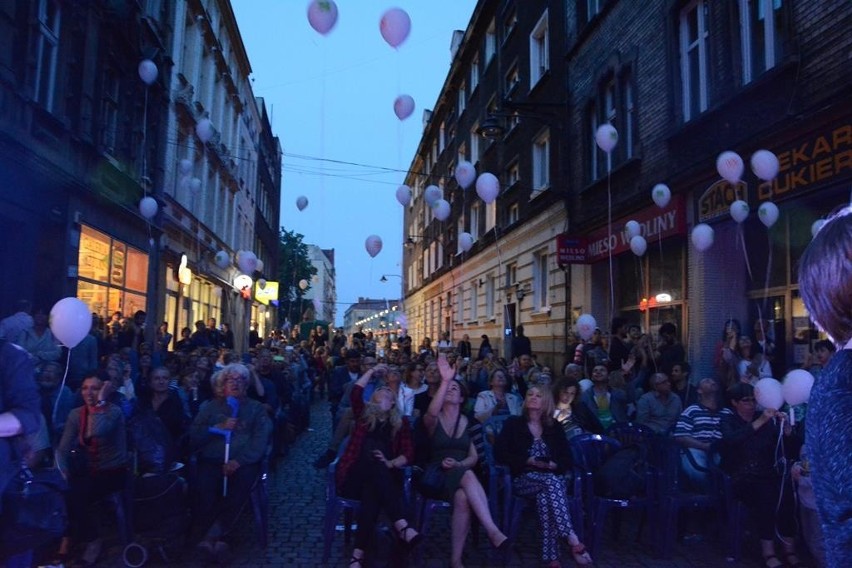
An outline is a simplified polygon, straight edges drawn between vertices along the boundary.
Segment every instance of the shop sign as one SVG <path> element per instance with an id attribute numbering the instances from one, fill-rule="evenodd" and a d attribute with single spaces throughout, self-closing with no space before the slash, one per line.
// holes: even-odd
<path id="1" fill-rule="evenodd" d="M 779 160 L 779 172 L 774 180 L 760 184 L 757 189 L 757 202 L 771 200 L 778 201 L 796 196 L 824 185 L 849 178 L 852 174 L 852 124 L 847 123 L 832 128 L 815 136 L 802 140 L 791 146 L 774 150 Z"/>
<path id="2" fill-rule="evenodd" d="M 567 234 L 561 234 L 557 236 L 557 262 L 560 267 L 572 264 L 586 264 L 587 254 L 588 242 L 585 236 L 574 236 Z"/>
<path id="3" fill-rule="evenodd" d="M 741 181 L 736 184 L 732 184 L 725 180 L 719 180 L 708 188 L 698 200 L 698 212 L 699 222 L 703 223 L 729 214 L 731 204 L 738 200 L 742 200 L 748 203 L 748 187 L 746 183 Z"/>
<path id="4" fill-rule="evenodd" d="M 261 288 L 258 283 L 255 287 L 255 298 L 260 304 L 267 305 L 272 301 L 277 301 L 279 296 L 279 282 L 270 281 L 266 281 L 265 287 Z"/>
<path id="5" fill-rule="evenodd" d="M 686 214 L 685 201 L 682 195 L 675 195 L 664 209 L 654 206 L 625 217 L 612 221 L 612 234 L 609 234 L 607 225 L 588 235 L 587 262 L 592 263 L 606 259 L 610 254 L 615 255 L 630 250 L 630 240 L 625 229 L 625 224 L 630 220 L 635 220 L 640 224 L 641 234 L 649 244 L 673 236 L 682 236 L 686 234 Z"/>

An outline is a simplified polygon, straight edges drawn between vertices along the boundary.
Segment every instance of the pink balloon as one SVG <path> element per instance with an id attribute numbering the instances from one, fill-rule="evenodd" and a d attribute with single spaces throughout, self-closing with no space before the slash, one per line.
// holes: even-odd
<path id="1" fill-rule="evenodd" d="M 391 8 L 385 12 L 380 21 L 380 32 L 385 41 L 392 47 L 396 48 L 406 40 L 410 32 L 411 24 L 409 15 L 403 10 L 399 8 Z"/>
<path id="2" fill-rule="evenodd" d="M 366 238 L 365 244 L 365 248 L 370 256 L 374 258 L 376 256 L 381 252 L 382 248 L 382 240 L 379 236 L 375 235 L 371 235 Z"/>
<path id="3" fill-rule="evenodd" d="M 330 0 L 312 0 L 308 6 L 307 14 L 309 23 L 313 29 L 322 35 L 327 35 L 333 28 L 337 22 L 338 14 L 338 8 L 334 1 Z"/>
<path id="4" fill-rule="evenodd" d="M 399 95 L 394 102 L 394 112 L 400 120 L 404 120 L 411 116 L 415 108 L 415 101 L 410 95 Z"/>

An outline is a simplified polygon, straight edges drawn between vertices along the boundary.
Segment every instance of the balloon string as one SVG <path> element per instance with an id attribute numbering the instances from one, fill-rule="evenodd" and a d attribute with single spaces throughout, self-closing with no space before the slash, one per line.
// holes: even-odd
<path id="1" fill-rule="evenodd" d="M 70 365 L 71 349 L 69 346 L 68 350 L 65 369 L 62 381 L 59 388 L 57 392 L 57 397 L 54 403 L 51 419 L 51 429 L 55 428 L 56 417 L 58 410 L 59 401 L 61 397 L 63 389 L 65 386 Z"/>
<path id="2" fill-rule="evenodd" d="M 147 156 L 146 152 L 147 128 L 147 117 L 148 95 L 148 89 L 146 85 L 144 96 L 143 118 L 142 141 L 142 158 L 141 162 L 142 170 L 142 184 L 144 197 L 147 197 L 147 182 L 145 179 L 147 175 Z"/>
<path id="3" fill-rule="evenodd" d="M 760 319 L 762 319 L 762 312 L 766 310 L 766 306 L 768 298 L 768 292 L 771 270 L 773 256 L 772 237 L 771 239 L 770 229 L 767 229 L 768 251 L 763 298 L 762 305 L 763 303 L 763 309 L 759 314 Z"/>
<path id="4" fill-rule="evenodd" d="M 753 280 L 753 276 L 746 244 L 744 238 L 744 234 L 741 223 L 737 225 L 737 235 L 739 240 L 737 241 L 738 247 L 741 242 L 744 257 L 748 273 L 750 280 Z"/>
<path id="5" fill-rule="evenodd" d="M 327 61 L 327 42 L 322 42 L 322 64 L 323 70 L 321 82 L 320 115 L 320 155 L 322 159 L 320 165 L 320 211 L 324 216 L 325 210 L 324 206 L 325 188 L 325 125 L 326 87 Z"/>
<path id="6" fill-rule="evenodd" d="M 608 208 L 608 239 L 611 245 L 612 233 L 612 206 L 611 183 L 611 153 L 607 151 L 607 186 Z M 614 290 L 613 267 L 612 246 L 608 246 L 608 260 L 609 276 L 610 292 L 609 317 L 608 322 L 612 322 L 612 315 L 614 311 Z"/>
<path id="7" fill-rule="evenodd" d="M 660 292 L 665 292 L 664 283 L 664 278 L 665 272 L 663 250 L 662 238 L 660 234 L 657 239 L 660 256 Z"/>

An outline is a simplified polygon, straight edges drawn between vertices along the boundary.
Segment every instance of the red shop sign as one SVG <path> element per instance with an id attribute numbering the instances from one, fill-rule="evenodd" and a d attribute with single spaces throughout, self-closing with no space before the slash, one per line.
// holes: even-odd
<path id="1" fill-rule="evenodd" d="M 664 209 L 653 206 L 640 211 L 632 215 L 621 218 L 612 222 L 612 234 L 610 235 L 606 226 L 593 232 L 588 235 L 587 262 L 592 263 L 606 259 L 611 251 L 614 256 L 630 249 L 630 244 L 625 228 L 626 221 L 635 220 L 641 225 L 641 234 L 649 244 L 672 236 L 686 235 L 686 212 L 685 201 L 682 195 L 675 195 Z"/>
<path id="2" fill-rule="evenodd" d="M 585 236 L 574 236 L 567 234 L 561 234 L 557 236 L 557 263 L 561 267 L 571 264 L 583 264 L 587 263 L 587 252 L 588 242 Z"/>

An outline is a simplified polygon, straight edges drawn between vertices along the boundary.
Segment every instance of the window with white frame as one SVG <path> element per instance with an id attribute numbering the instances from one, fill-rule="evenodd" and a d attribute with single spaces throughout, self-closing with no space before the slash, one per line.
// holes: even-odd
<path id="1" fill-rule="evenodd" d="M 457 236 L 456 240 L 457 242 L 457 248 L 456 255 L 462 254 L 463 250 L 461 244 L 461 239 L 458 237 L 466 230 L 464 225 L 465 221 L 464 215 L 462 213 L 457 220 L 456 234 Z"/>
<path id="2" fill-rule="evenodd" d="M 550 134 L 548 129 L 534 140 L 532 149 L 533 175 L 533 191 L 541 191 L 547 189 L 550 183 L 550 162 L 549 158 L 550 148 Z"/>
<path id="3" fill-rule="evenodd" d="M 458 150 L 457 161 L 459 162 L 463 161 L 467 161 L 467 151 L 466 144 L 463 142 L 459 144 Z"/>
<path id="4" fill-rule="evenodd" d="M 748 83 L 761 74 L 777 65 L 783 55 L 783 41 L 786 24 L 783 0 L 739 0 L 740 23 L 742 40 L 743 70 L 743 82 Z"/>
<path id="5" fill-rule="evenodd" d="M 480 144 L 480 135 L 478 134 L 479 124 L 478 122 L 473 124 L 470 133 L 470 147 L 471 153 L 470 160 L 474 165 L 479 161 L 481 157 L 480 152 L 481 145 Z"/>
<path id="6" fill-rule="evenodd" d="M 463 81 L 459 87 L 458 93 L 457 108 L 457 114 L 459 118 L 460 118 L 466 107 L 467 97 L 466 85 Z"/>
<path id="7" fill-rule="evenodd" d="M 604 122 L 616 125 L 617 119 L 616 83 L 614 78 L 610 78 L 604 85 L 603 90 L 603 100 Z"/>
<path id="8" fill-rule="evenodd" d="M 622 74 L 620 80 L 623 102 L 623 117 L 621 125 L 622 137 L 623 142 L 622 146 L 625 159 L 631 159 L 634 154 L 634 148 L 636 132 L 636 114 L 631 70 L 627 69 Z"/>
<path id="9" fill-rule="evenodd" d="M 495 283 L 496 279 L 493 275 L 489 274 L 486 279 L 485 302 L 486 317 L 490 319 L 494 317 L 495 311 Z"/>
<path id="10" fill-rule="evenodd" d="M 517 282 L 517 263 L 511 263 L 506 265 L 505 286 L 507 288 L 514 286 Z"/>
<path id="11" fill-rule="evenodd" d="M 496 224 L 497 208 L 497 199 L 485 205 L 485 230 L 486 234 L 489 230 L 493 229 Z"/>
<path id="12" fill-rule="evenodd" d="M 444 256 L 443 243 L 439 240 L 436 244 L 436 268 L 441 269 L 444 263 Z"/>
<path id="13" fill-rule="evenodd" d="M 503 41 L 505 42 L 513 32 L 517 25 L 517 13 L 515 8 L 513 5 L 506 14 L 503 20 Z"/>
<path id="14" fill-rule="evenodd" d="M 516 159 L 509 165 L 506 171 L 506 176 L 507 188 L 511 188 L 515 184 L 519 182 L 520 178 L 520 169 L 518 160 Z"/>
<path id="15" fill-rule="evenodd" d="M 508 211 L 507 220 L 509 225 L 513 224 L 519 221 L 519 204 L 515 203 L 509 207 Z"/>
<path id="16" fill-rule="evenodd" d="M 579 0 L 585 3 L 586 22 L 591 22 L 595 17 L 601 10 L 605 1 L 606 0 Z"/>
<path id="17" fill-rule="evenodd" d="M 470 72 L 469 85 L 470 83 L 470 95 L 473 95 L 477 87 L 479 82 L 480 72 L 480 64 L 479 55 L 477 54 L 473 59 L 471 63 Z"/>
<path id="18" fill-rule="evenodd" d="M 38 25 L 33 54 L 35 64 L 34 75 L 34 99 L 49 111 L 54 111 L 61 16 L 60 3 L 56 0 L 39 0 L 38 11 Z"/>
<path id="19" fill-rule="evenodd" d="M 115 154 L 118 132 L 118 108 L 119 86 L 118 74 L 111 67 L 104 70 L 103 79 L 102 120 L 102 131 L 101 142 L 106 152 L 111 154 Z"/>
<path id="20" fill-rule="evenodd" d="M 437 252 L 436 248 L 437 246 L 436 242 L 432 242 L 429 246 L 430 255 L 430 274 L 436 271 L 438 267 L 437 258 Z"/>
<path id="21" fill-rule="evenodd" d="M 474 279 L 471 283 L 469 294 L 470 294 L 470 311 L 469 320 L 474 321 L 478 319 L 478 288 L 477 281 Z"/>
<path id="22" fill-rule="evenodd" d="M 463 288 L 464 287 L 460 286 L 456 291 L 456 322 L 460 324 L 464 323 L 464 293 Z"/>
<path id="23" fill-rule="evenodd" d="M 470 210 L 470 226 L 469 231 L 472 236 L 474 241 L 478 239 L 479 235 L 480 213 L 481 213 L 480 204 L 477 202 L 471 205 Z"/>
<path id="24" fill-rule="evenodd" d="M 431 207 L 424 201 L 422 205 L 423 209 L 423 226 L 428 227 L 433 218 L 433 212 Z"/>
<path id="25" fill-rule="evenodd" d="M 548 18 L 548 10 L 545 11 L 535 26 L 530 34 L 530 87 L 534 87 L 549 69 L 549 41 Z"/>
<path id="26" fill-rule="evenodd" d="M 548 306 L 549 277 L 548 254 L 544 251 L 534 255 L 533 278 L 533 307 L 535 311 L 540 311 Z"/>
<path id="27" fill-rule="evenodd" d="M 493 58 L 496 52 L 496 26 L 494 21 L 492 20 L 487 29 L 485 35 L 483 59 L 484 59 L 484 65 L 487 67 L 490 62 Z"/>
<path id="28" fill-rule="evenodd" d="M 422 257 L 422 263 L 423 269 L 422 274 L 424 281 L 428 278 L 430 274 L 429 267 L 429 252 L 428 248 L 423 250 Z"/>
<path id="29" fill-rule="evenodd" d="M 679 19 L 680 57 L 683 113 L 684 121 L 690 121 L 707 109 L 708 105 L 707 39 L 708 35 L 706 19 L 707 14 L 705 0 L 694 0 L 681 10 Z"/>

